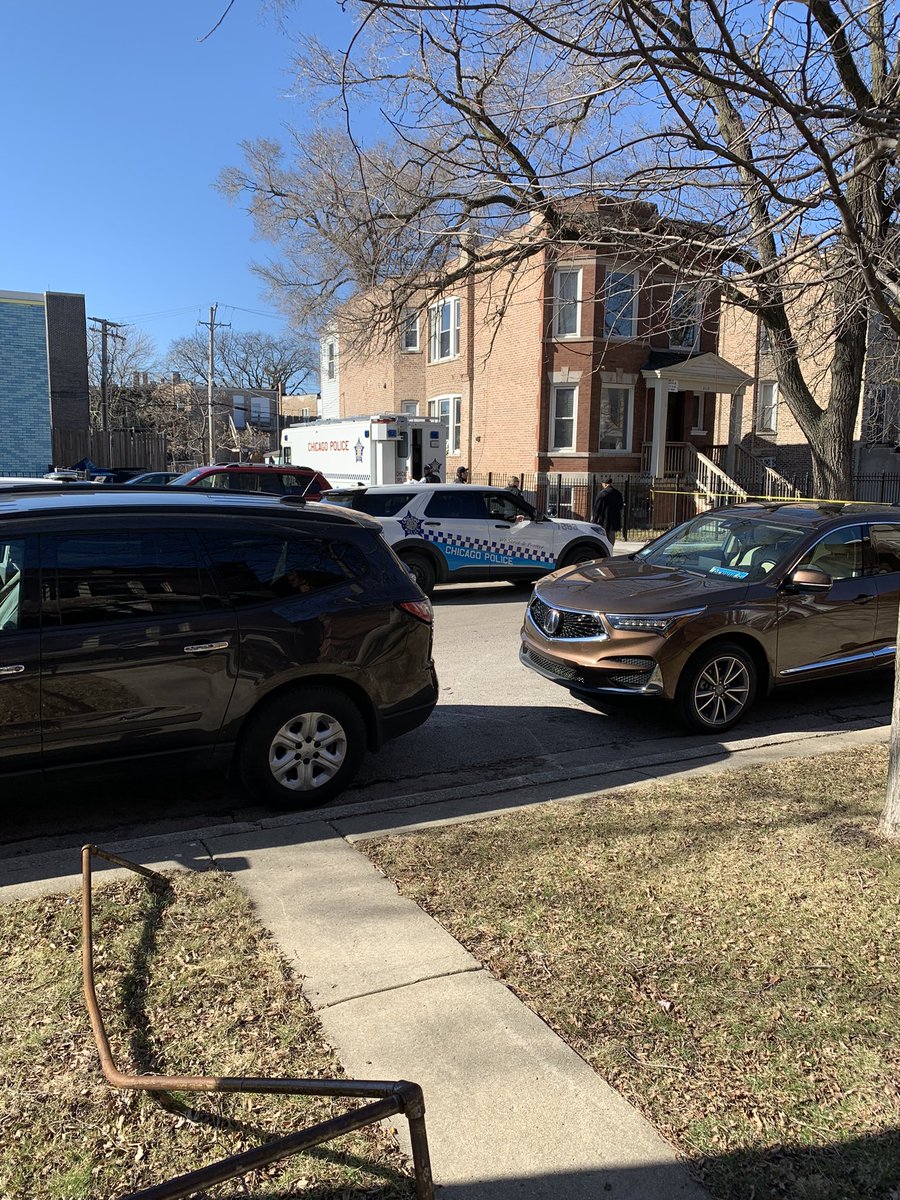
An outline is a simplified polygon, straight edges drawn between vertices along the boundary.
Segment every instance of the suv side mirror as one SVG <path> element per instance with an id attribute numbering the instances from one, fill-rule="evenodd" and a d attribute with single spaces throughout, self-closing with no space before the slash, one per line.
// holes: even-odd
<path id="1" fill-rule="evenodd" d="M 833 581 L 830 575 L 816 567 L 801 567 L 794 570 L 784 581 L 782 590 L 792 593 L 825 593 L 831 589 Z"/>

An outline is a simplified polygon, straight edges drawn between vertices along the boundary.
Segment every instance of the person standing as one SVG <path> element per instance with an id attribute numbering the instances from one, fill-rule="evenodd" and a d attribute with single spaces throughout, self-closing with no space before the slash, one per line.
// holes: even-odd
<path id="1" fill-rule="evenodd" d="M 614 547 L 617 532 L 622 529 L 622 514 L 624 507 L 624 498 L 619 490 L 613 486 L 612 478 L 607 478 L 601 482 L 601 489 L 595 500 L 592 517 L 593 523 L 599 525 L 603 528 L 612 547 Z"/>
<path id="2" fill-rule="evenodd" d="M 469 477 L 468 468 L 464 466 L 458 466 L 456 473 L 455 482 L 459 484 L 465 484 L 469 482 Z"/>

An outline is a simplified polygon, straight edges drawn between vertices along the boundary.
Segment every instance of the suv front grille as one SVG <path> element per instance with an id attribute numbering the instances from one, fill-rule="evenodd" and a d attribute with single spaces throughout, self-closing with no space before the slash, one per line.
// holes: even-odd
<path id="1" fill-rule="evenodd" d="M 529 609 L 532 620 L 538 629 L 548 638 L 561 639 L 606 639 L 608 636 L 598 613 L 575 612 L 561 609 L 554 610 L 536 595 L 532 599 Z M 551 633 L 549 629 L 550 614 L 555 611 L 560 616 L 557 628 Z"/>
<path id="2" fill-rule="evenodd" d="M 530 647 L 526 647 L 526 655 L 536 666 L 553 675 L 574 682 L 581 682 L 581 675 L 576 669 L 568 664 L 546 657 Z"/>

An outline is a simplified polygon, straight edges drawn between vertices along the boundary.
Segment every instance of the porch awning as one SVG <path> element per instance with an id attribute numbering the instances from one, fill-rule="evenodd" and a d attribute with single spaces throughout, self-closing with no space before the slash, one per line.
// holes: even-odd
<path id="1" fill-rule="evenodd" d="M 698 393 L 732 393 L 752 383 L 753 378 L 717 354 L 707 353 L 658 366 L 650 365 L 642 370 L 642 374 L 647 383 L 666 382 L 668 391 L 686 391 Z M 654 360 L 651 353 L 650 364 Z"/>

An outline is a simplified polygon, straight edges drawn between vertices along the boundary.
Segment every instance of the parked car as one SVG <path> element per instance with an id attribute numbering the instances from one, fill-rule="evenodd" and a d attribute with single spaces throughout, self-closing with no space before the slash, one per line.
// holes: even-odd
<path id="1" fill-rule="evenodd" d="M 261 802 L 288 808 L 324 802 L 350 785 L 364 753 L 426 721 L 436 702 L 431 606 L 385 544 L 375 520 L 297 499 L 176 488 L 152 492 L 126 486 L 86 485 L 70 488 L 10 488 L 0 501 L 0 773 L 55 775 L 125 766 L 137 773 L 151 762 L 213 766 L 233 762 L 248 788 Z"/>
<path id="2" fill-rule="evenodd" d="M 172 486 L 196 487 L 205 489 L 265 493 L 280 495 L 299 495 L 310 501 L 318 501 L 324 491 L 332 486 L 320 472 L 308 467 L 298 466 L 269 466 L 258 464 L 226 464 L 222 465 L 200 467 L 183 474 L 171 481 Z"/>
<path id="3" fill-rule="evenodd" d="M 603 528 L 586 522 L 556 519 L 537 512 L 526 500 L 503 489 L 460 484 L 438 485 L 416 483 L 333 489 L 322 496 L 326 503 L 367 513 L 380 521 L 386 539 L 424 592 L 430 595 L 437 583 L 477 580 L 530 581 L 559 567 L 607 557 L 612 552 Z"/>
<path id="4" fill-rule="evenodd" d="M 0 488 L 10 488 L 28 486 L 33 486 L 58 487 L 63 481 L 50 478 L 45 476 L 37 477 L 13 476 L 0 476 Z"/>
<path id="5" fill-rule="evenodd" d="M 697 516 L 629 556 L 560 571 L 537 583 L 521 631 L 520 659 L 526 666 L 588 700 L 619 695 L 660 696 L 672 701 L 689 729 L 719 734 L 744 717 L 756 697 L 782 684 L 893 665 L 896 646 L 900 587 L 900 508 L 885 505 L 776 503 L 739 505 Z"/>
<path id="6" fill-rule="evenodd" d="M 125 481 L 128 485 L 151 486 L 164 486 L 181 477 L 182 473 L 178 472 L 162 471 L 152 471 L 139 474 L 130 478 Z"/>

